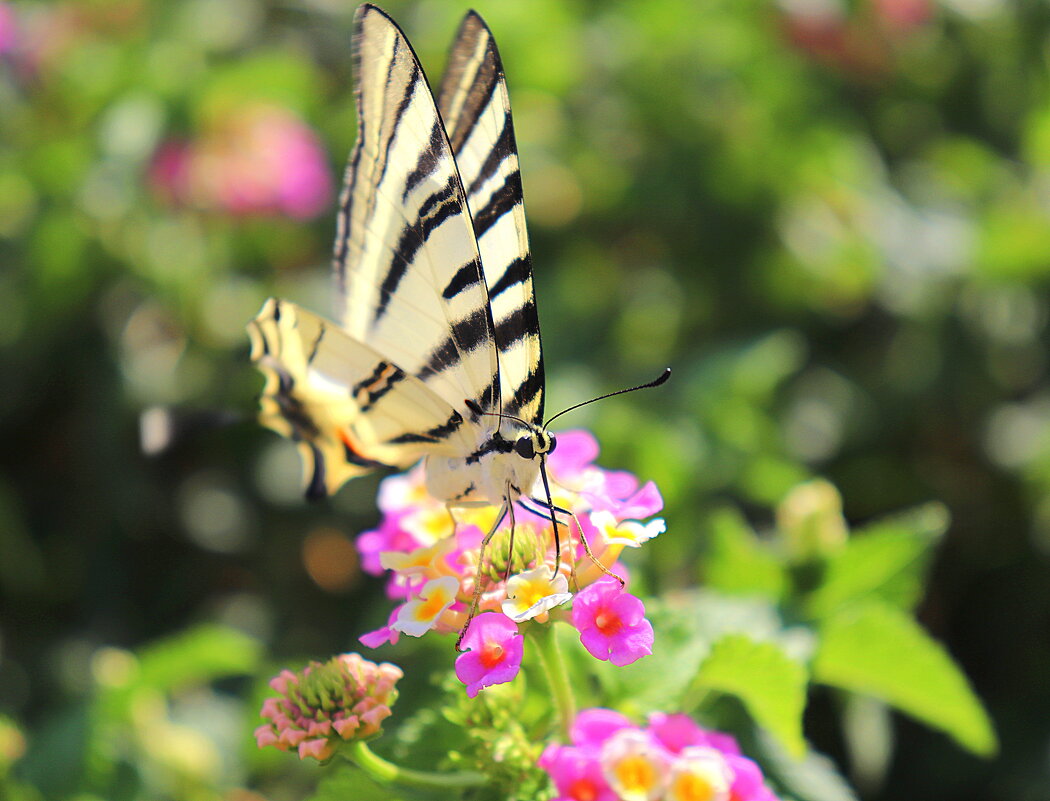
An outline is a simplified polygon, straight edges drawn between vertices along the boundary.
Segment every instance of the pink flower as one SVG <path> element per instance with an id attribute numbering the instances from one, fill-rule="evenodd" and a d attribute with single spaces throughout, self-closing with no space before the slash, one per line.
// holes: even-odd
<path id="1" fill-rule="evenodd" d="M 389 616 L 387 625 L 359 637 L 359 642 L 370 648 L 376 648 L 388 642 L 392 644 L 396 644 L 401 634 L 393 627 L 400 613 L 401 607 L 398 606 L 393 608 Z"/>
<path id="2" fill-rule="evenodd" d="M 726 762 L 733 776 L 730 788 L 730 798 L 734 801 L 756 801 L 773 797 L 763 783 L 763 775 L 759 766 L 751 760 L 737 754 L 724 754 Z"/>
<path id="3" fill-rule="evenodd" d="M 580 712 L 573 721 L 570 732 L 570 738 L 574 745 L 584 748 L 600 748 L 605 741 L 619 730 L 633 727 L 631 720 L 621 713 L 606 708 L 591 708 Z"/>
<path id="4" fill-rule="evenodd" d="M 325 153 L 315 133 L 289 110 L 266 104 L 246 104 L 229 111 L 198 136 L 187 143 L 170 141 L 160 146 L 150 168 L 150 180 L 161 196 L 172 203 L 208 211 L 221 210 L 238 216 L 257 215 L 280 215 L 303 219 L 315 216 L 327 207 L 333 189 Z"/>
<path id="5" fill-rule="evenodd" d="M 0 54 L 13 50 L 17 41 L 17 34 L 18 30 L 16 17 L 12 6 L 8 3 L 4 2 L 0 2 Z"/>
<path id="6" fill-rule="evenodd" d="M 378 528 L 364 532 L 357 537 L 355 544 L 361 558 L 361 565 L 363 570 L 373 575 L 382 575 L 385 571 L 380 560 L 380 553 L 396 550 L 410 551 L 421 546 L 418 540 L 403 530 L 400 525 L 401 513 L 384 515 Z"/>
<path id="7" fill-rule="evenodd" d="M 551 517 L 544 509 L 523 504 L 497 526 L 498 506 L 480 505 L 453 509 L 427 492 L 425 467 L 420 465 L 403 474 L 382 481 L 378 501 L 383 516 L 379 526 L 356 539 L 364 570 L 371 573 L 388 572 L 387 594 L 392 600 L 409 602 L 398 607 L 399 618 L 387 626 L 364 636 L 363 642 L 373 647 L 392 639 L 398 630 L 418 635 L 431 631 L 446 634 L 462 628 L 476 596 L 478 613 L 501 611 L 514 622 L 546 623 L 556 607 L 571 600 L 567 581 L 568 569 L 575 559 L 575 588 L 584 588 L 603 577 L 606 568 L 626 575 L 616 560 L 624 547 L 639 547 L 666 528 L 662 519 L 644 519 L 663 505 L 659 492 L 651 482 L 639 488 L 639 482 L 631 473 L 607 471 L 592 463 L 599 451 L 593 436 L 580 430 L 558 434 L 558 444 L 548 462 L 553 503 L 572 513 L 559 515 L 557 550 Z M 652 650 L 652 632 L 639 601 L 626 594 L 618 600 L 609 597 L 609 609 L 591 611 L 585 643 L 603 659 L 626 665 Z M 440 604 L 431 603 L 430 592 L 424 589 L 440 579 L 452 587 L 452 577 L 459 581 L 454 596 L 444 591 Z M 581 611 L 611 593 L 609 589 L 581 597 Z M 538 478 L 535 486 L 522 493 L 527 498 L 545 494 Z M 481 541 L 496 526 L 482 560 Z M 478 670 L 476 660 L 463 663 L 470 676 Z M 592 548 L 593 558 L 586 556 L 584 537 Z M 560 553 L 561 564 L 555 564 L 554 554 Z"/>
<path id="8" fill-rule="evenodd" d="M 467 650 L 456 659 L 455 668 L 457 678 L 467 685 L 467 695 L 473 699 L 481 689 L 492 685 L 509 682 L 516 677 L 519 671 L 523 654 L 523 639 L 519 634 L 515 623 L 500 613 L 481 613 L 472 620 L 463 638 L 462 645 Z"/>
<path id="9" fill-rule="evenodd" d="M 583 493 L 591 502 L 594 510 L 602 510 L 606 509 L 614 513 L 616 517 L 625 520 L 641 520 L 659 512 L 663 507 L 662 498 L 655 484 L 649 481 L 641 489 L 625 498 L 618 498 L 608 494 Z"/>
<path id="10" fill-rule="evenodd" d="M 580 633 L 581 642 L 589 653 L 596 658 L 620 666 L 630 664 L 642 657 L 651 654 L 654 637 L 652 626 L 644 617 L 644 606 L 641 600 L 625 592 L 616 580 L 606 577 L 582 590 L 575 598 L 571 615 L 572 624 Z"/>
<path id="11" fill-rule="evenodd" d="M 740 755 L 735 739 L 730 735 L 703 728 L 685 714 L 652 713 L 647 728 L 636 727 L 625 715 L 610 709 L 594 708 L 580 711 L 570 730 L 571 747 L 551 743 L 538 760 L 538 766 L 550 775 L 558 792 L 557 801 L 657 801 L 777 801 L 776 797 L 765 784 L 761 769 L 756 763 Z"/>
<path id="12" fill-rule="evenodd" d="M 341 742 L 369 738 L 380 732 L 382 721 L 391 714 L 391 707 L 397 699 L 396 683 L 403 675 L 399 668 L 389 663 L 377 664 L 364 659 L 354 652 L 334 657 L 325 663 L 313 662 L 297 674 L 285 669 L 269 683 L 279 696 L 265 699 L 260 715 L 267 721 L 255 730 L 258 747 L 273 746 L 281 750 L 296 750 L 301 760 L 309 756 L 323 762 L 333 755 Z"/>
<path id="13" fill-rule="evenodd" d="M 673 754 L 678 754 L 686 747 L 707 744 L 704 730 L 687 715 L 681 713 L 671 714 L 657 712 L 649 716 L 649 730 L 662 745 Z"/>
<path id="14" fill-rule="evenodd" d="M 618 797 L 610 787 L 603 774 L 601 765 L 597 752 L 590 752 L 581 748 L 551 744 L 545 749 L 538 762 L 539 766 L 549 774 L 558 792 L 555 801 L 618 801 Z"/>
<path id="15" fill-rule="evenodd" d="M 649 730 L 670 753 L 679 754 L 687 747 L 696 746 L 704 746 L 716 749 L 728 755 L 740 755 L 740 750 L 735 738 L 725 733 L 703 729 L 688 716 L 680 713 L 672 714 L 657 712 L 649 716 Z"/>
<path id="16" fill-rule="evenodd" d="M 563 478 L 570 478 L 581 473 L 592 464 L 599 454 L 599 447 L 596 439 L 589 432 L 581 430 L 572 430 L 557 434 L 558 443 L 556 448 L 547 458 L 548 467 L 552 473 Z"/>

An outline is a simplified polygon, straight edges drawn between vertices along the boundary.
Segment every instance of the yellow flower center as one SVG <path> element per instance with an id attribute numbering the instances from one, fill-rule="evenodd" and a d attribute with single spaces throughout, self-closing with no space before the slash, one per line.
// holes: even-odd
<path id="1" fill-rule="evenodd" d="M 640 756 L 628 756 L 616 765 L 615 772 L 618 782 L 624 792 L 628 793 L 645 795 L 655 785 L 656 777 L 654 766 L 650 760 Z"/>
<path id="2" fill-rule="evenodd" d="M 669 795 L 678 801 L 710 801 L 715 795 L 715 789 L 707 777 L 694 773 L 685 773 L 676 777 L 670 791 Z"/>
<path id="3" fill-rule="evenodd" d="M 437 616 L 445 605 L 448 600 L 443 597 L 441 593 L 436 593 L 423 601 L 419 606 L 417 610 L 417 619 L 422 620 L 430 620 Z"/>

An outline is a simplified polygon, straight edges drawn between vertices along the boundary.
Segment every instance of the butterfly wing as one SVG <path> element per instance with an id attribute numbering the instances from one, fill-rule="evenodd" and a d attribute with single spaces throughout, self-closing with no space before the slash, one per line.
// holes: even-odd
<path id="1" fill-rule="evenodd" d="M 502 63 L 491 32 L 478 14 L 472 11 L 465 16 L 454 41 L 437 101 L 459 168 L 479 248 L 494 322 L 494 337 L 499 353 L 502 410 L 536 424 L 542 423 L 544 392 L 544 373 L 516 143 Z"/>
<path id="2" fill-rule="evenodd" d="M 355 87 L 358 111 L 358 139 L 349 163 L 338 217 L 334 264 L 339 300 L 339 320 L 347 332 L 420 380 L 451 405 L 469 415 L 464 402 L 470 399 L 485 411 L 496 407 L 499 388 L 499 371 L 487 291 L 482 276 L 480 255 L 456 163 L 427 81 L 406 38 L 394 22 L 375 6 L 363 5 L 355 15 L 354 48 Z"/>
<path id="3" fill-rule="evenodd" d="M 335 491 L 344 481 L 379 467 L 405 468 L 427 454 L 438 453 L 451 456 L 468 451 L 472 444 L 462 424 L 462 416 L 420 380 L 408 374 L 376 350 L 350 336 L 338 326 L 288 302 L 270 298 L 249 328 L 253 358 L 267 378 L 261 402 L 261 422 L 298 443 L 306 470 L 308 495 L 315 498 Z"/>
<path id="4" fill-rule="evenodd" d="M 338 217 L 334 257 L 339 327 L 288 303 L 269 301 L 251 327 L 253 356 L 268 378 L 262 401 L 264 424 L 300 442 L 311 495 L 331 493 L 349 478 L 382 466 L 405 467 L 428 453 L 464 459 L 499 421 L 472 412 L 468 400 L 484 411 L 497 408 L 500 383 L 492 320 L 475 235 L 455 160 L 428 84 L 409 43 L 395 23 L 375 6 L 363 5 L 354 16 L 353 54 L 359 136 L 347 168 Z"/>

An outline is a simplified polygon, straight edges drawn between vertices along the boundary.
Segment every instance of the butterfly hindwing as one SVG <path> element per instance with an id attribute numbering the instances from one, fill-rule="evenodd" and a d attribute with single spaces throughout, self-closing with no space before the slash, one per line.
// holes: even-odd
<path id="1" fill-rule="evenodd" d="M 382 467 L 405 468 L 429 453 L 457 455 L 473 445 L 463 430 L 463 417 L 417 378 L 411 376 L 374 349 L 348 335 L 342 328 L 289 302 L 270 299 L 249 328 L 253 348 L 252 357 L 268 378 L 262 400 L 261 422 L 298 443 L 306 466 L 309 495 L 330 494 L 348 479 Z"/>
<path id="2" fill-rule="evenodd" d="M 339 320 L 349 334 L 376 349 L 408 373 L 419 378 L 456 409 L 469 399 L 488 411 L 495 407 L 499 381 L 491 315 L 478 249 L 456 163 L 430 89 L 410 45 L 396 24 L 374 6 L 364 5 L 355 14 L 354 47 L 355 85 L 359 126 L 357 143 L 350 160 L 338 218 L 334 263 L 341 304 Z"/>
<path id="3" fill-rule="evenodd" d="M 478 14 L 469 11 L 456 34 L 438 96 L 438 104 L 461 175 L 480 252 L 494 323 L 494 336 L 499 353 L 502 410 L 539 425 L 543 412 L 544 374 L 519 167 L 508 94 L 501 60 L 492 34 Z"/>

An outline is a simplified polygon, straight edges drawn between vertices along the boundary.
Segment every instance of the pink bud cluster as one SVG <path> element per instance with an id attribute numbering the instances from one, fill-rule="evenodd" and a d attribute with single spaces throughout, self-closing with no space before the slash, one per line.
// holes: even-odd
<path id="1" fill-rule="evenodd" d="M 300 760 L 310 756 L 322 762 L 331 757 L 341 742 L 369 738 L 380 731 L 382 721 L 389 716 L 397 695 L 395 685 L 403 674 L 400 668 L 388 663 L 377 664 L 364 659 L 354 652 L 332 657 L 325 663 L 313 662 L 297 673 L 285 670 L 270 681 L 270 686 L 281 696 L 265 699 L 260 715 L 268 721 L 254 730 L 258 747 L 272 745 L 281 750 L 297 750 Z"/>
<path id="2" fill-rule="evenodd" d="M 597 708 L 583 711 L 577 716 L 570 733 L 571 745 L 550 744 L 540 757 L 539 765 L 550 775 L 557 792 L 556 801 L 776 801 L 776 795 L 765 785 L 762 771 L 756 763 L 744 757 L 732 736 L 702 728 L 685 714 L 652 714 L 646 727 L 638 727 L 621 714 L 611 710 Z"/>
<path id="3" fill-rule="evenodd" d="M 388 595 L 398 603 L 385 626 L 360 638 L 369 648 L 397 640 L 401 634 L 419 637 L 429 631 L 456 633 L 467 620 L 476 581 L 482 581 L 479 610 L 494 615 L 478 615 L 464 639 L 464 646 L 476 656 L 457 662 L 457 670 L 472 695 L 481 687 L 514 678 L 520 656 L 517 625 L 533 619 L 543 624 L 554 613 L 578 629 L 584 646 L 594 657 L 624 666 L 651 652 L 654 635 L 640 600 L 625 592 L 619 582 L 605 575 L 599 563 L 622 574 L 616 563 L 624 547 L 638 547 L 664 530 L 663 519 L 649 519 L 662 508 L 662 498 L 652 481 L 642 486 L 632 474 L 605 470 L 592 464 L 598 453 L 597 441 L 585 431 L 559 433 L 558 445 L 547 460 L 553 504 L 574 513 L 559 520 L 561 563 L 556 565 L 554 532 L 550 517 L 517 506 L 512 524 L 509 515 L 498 528 L 482 560 L 481 541 L 496 520 L 497 507 L 455 509 L 455 521 L 444 503 L 426 493 L 424 465 L 382 482 L 378 502 L 383 515 L 379 528 L 362 534 L 357 541 L 364 569 L 377 575 L 389 570 Z M 571 617 L 557 608 L 573 602 Z M 545 497 L 539 482 L 531 497 Z M 585 554 L 584 537 L 596 559 Z M 479 670 L 486 663 L 494 670 Z M 479 661 L 480 648 L 487 656 Z"/>
<path id="4" fill-rule="evenodd" d="M 222 211 L 236 216 L 280 215 L 302 220 L 316 216 L 327 208 L 332 192 L 332 181 L 324 150 L 315 133 L 289 110 L 268 104 L 247 104 L 217 117 L 200 135 L 190 141 L 170 140 L 159 148 L 150 167 L 150 180 L 158 196 L 174 205 L 208 211 Z"/>

